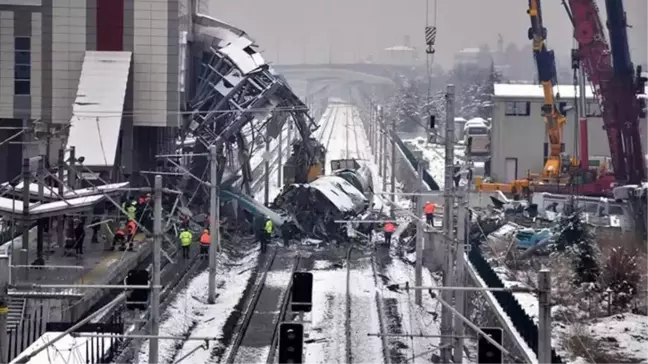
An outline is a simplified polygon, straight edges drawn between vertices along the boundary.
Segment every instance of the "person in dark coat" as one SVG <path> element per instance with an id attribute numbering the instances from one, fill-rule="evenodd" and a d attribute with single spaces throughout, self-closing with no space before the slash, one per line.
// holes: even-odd
<path id="1" fill-rule="evenodd" d="M 100 221 L 98 217 L 95 217 L 92 221 L 91 225 L 92 225 L 92 233 L 91 243 L 95 244 L 98 243 L 99 243 L 98 238 L 100 227 Z"/>
<path id="2" fill-rule="evenodd" d="M 83 246 L 85 238 L 85 227 L 83 221 L 80 221 L 77 225 L 74 230 L 75 244 L 75 250 L 77 255 L 83 255 Z"/>

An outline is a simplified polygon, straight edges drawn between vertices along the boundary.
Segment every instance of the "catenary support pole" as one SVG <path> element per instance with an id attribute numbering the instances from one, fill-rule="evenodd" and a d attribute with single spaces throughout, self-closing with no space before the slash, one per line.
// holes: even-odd
<path id="1" fill-rule="evenodd" d="M 449 241 L 454 241 L 454 193 L 453 189 L 454 155 L 454 145 L 450 142 L 454 136 L 454 85 L 447 85 L 446 99 L 445 146 L 445 198 L 443 222 L 443 227 L 444 233 L 449 239 Z M 440 361 L 448 364 L 451 360 L 451 341 L 445 337 L 452 335 L 453 318 L 451 310 L 444 306 L 442 309 L 441 328 L 441 335 L 446 336 L 441 339 Z M 444 251 L 443 285 L 448 287 L 454 286 L 453 273 L 453 265 L 454 257 L 452 253 L 454 247 L 452 243 L 446 243 Z M 444 291 L 442 294 L 442 299 L 447 302 L 452 302 L 452 291 Z"/>
<path id="2" fill-rule="evenodd" d="M 466 148 L 466 163 L 468 170 L 465 171 L 465 186 L 460 186 L 456 194 L 458 196 L 457 241 L 464 246 L 457 246 L 456 253 L 456 270 L 455 285 L 461 287 L 465 286 L 465 265 L 464 248 L 469 245 L 468 236 L 469 222 L 470 222 L 468 214 L 469 208 L 469 188 L 471 184 L 470 178 L 473 174 L 469 171 L 472 167 L 471 142 L 470 140 Z M 455 363 L 461 363 L 463 359 L 464 335 L 464 322 L 457 316 L 455 316 L 454 323 L 454 331 L 456 338 L 453 356 Z M 455 291 L 455 307 L 461 316 L 465 316 L 465 291 Z"/>
<path id="3" fill-rule="evenodd" d="M 65 161 L 64 159 L 65 155 L 65 151 L 62 147 L 58 151 L 58 169 L 57 174 L 58 182 L 58 192 L 59 196 L 64 196 L 65 186 L 64 181 Z M 57 218 L 57 243 L 59 247 L 64 247 L 65 241 L 64 235 L 65 231 L 65 215 L 62 215 Z"/>
<path id="4" fill-rule="evenodd" d="M 378 137 L 377 137 L 380 129 L 378 123 L 378 115 L 380 111 L 381 106 L 379 104 L 376 108 L 376 111 L 374 115 L 373 122 L 373 131 L 372 135 L 374 148 L 374 164 L 378 165 L 379 163 L 379 159 L 380 147 L 378 143 Z"/>
<path id="5" fill-rule="evenodd" d="M 39 219 L 37 222 L 37 256 L 34 265 L 44 265 L 45 263 L 43 252 L 44 248 L 44 238 L 45 224 L 48 219 Z M 45 179 L 46 175 L 45 162 L 45 156 L 41 156 L 38 162 L 37 174 L 38 182 L 38 197 L 40 203 L 45 203 L 44 193 Z"/>
<path id="6" fill-rule="evenodd" d="M 77 174 L 76 171 L 76 154 L 75 147 L 71 145 L 69 155 L 70 155 L 68 165 L 69 163 L 68 176 L 68 183 L 70 188 L 72 189 L 76 189 Z"/>
<path id="7" fill-rule="evenodd" d="M 383 170 L 382 179 L 382 191 L 387 191 L 387 159 L 388 155 L 387 150 L 387 129 L 383 114 L 381 112 L 381 125 L 383 126 L 383 130 L 381 134 L 382 146 L 382 172 Z"/>
<path id="8" fill-rule="evenodd" d="M 264 204 L 267 206 L 269 203 L 269 194 L 270 172 L 270 142 L 268 126 L 266 124 L 265 153 L 264 157 L 265 161 L 264 166 L 265 167 L 264 180 Z"/>
<path id="9" fill-rule="evenodd" d="M 393 204 L 396 200 L 395 190 L 396 192 L 396 140 L 395 142 L 396 134 L 396 118 L 392 116 L 391 131 L 392 129 L 391 148 L 391 160 L 390 158 L 391 166 L 390 180 L 391 190 L 392 195 L 391 198 Z"/>
<path id="10" fill-rule="evenodd" d="M 417 218 L 416 225 L 416 251 L 415 274 L 415 285 L 422 285 L 422 270 L 423 266 L 422 262 L 423 258 L 424 238 L 425 231 L 423 222 L 421 218 L 423 214 L 423 209 L 424 197 L 420 195 L 416 197 L 416 214 Z M 418 175 L 419 179 L 418 184 L 419 193 L 424 193 L 423 184 L 423 178 L 424 164 L 422 160 L 419 160 L 418 165 Z M 422 305 L 422 292 L 418 289 L 415 293 L 415 304 Z"/>
<path id="11" fill-rule="evenodd" d="M 160 319 L 160 282 L 161 262 L 162 228 L 162 176 L 156 174 L 154 182 L 154 216 L 153 264 L 152 269 L 153 283 L 151 302 L 151 335 L 156 337 L 159 333 Z M 149 342 L 149 363 L 154 364 L 159 362 L 159 340 L 153 337 Z"/>
<path id="12" fill-rule="evenodd" d="M 538 297 L 539 301 L 538 332 L 538 363 L 551 363 L 551 309 L 551 278 L 549 270 L 545 268 L 546 269 L 541 269 L 538 275 Z"/>
<path id="13" fill-rule="evenodd" d="M 210 228 L 210 232 L 209 261 L 208 295 L 208 304 L 215 304 L 216 288 L 216 276 L 217 240 L 219 233 L 216 222 L 219 217 L 217 216 L 219 211 L 218 200 L 217 161 L 217 153 L 216 148 L 213 144 L 210 148 Z"/>
<path id="14" fill-rule="evenodd" d="M 283 158 L 283 130 L 279 131 L 278 141 L 277 152 L 278 150 L 277 163 L 277 186 L 282 186 L 283 169 L 282 164 L 283 166 L 282 156 Z"/>
<path id="15" fill-rule="evenodd" d="M 30 235 L 29 213 L 30 197 L 30 185 L 31 181 L 30 168 L 30 162 L 29 158 L 24 158 L 23 161 L 22 171 L 23 191 L 22 197 L 23 205 L 22 214 L 24 219 L 22 225 L 22 247 L 20 251 L 20 263 L 23 265 L 29 265 L 28 258 Z M 23 269 L 21 274 L 22 278 L 26 280 L 28 275 L 28 269 Z"/>
<path id="16" fill-rule="evenodd" d="M 8 310 L 8 289 L 10 268 L 9 255 L 2 253 L 0 256 L 0 363 L 8 363 L 8 334 L 7 330 Z"/>
<path id="17" fill-rule="evenodd" d="M 382 113 L 379 113 L 377 120 L 378 131 L 377 135 L 378 151 L 377 155 L 378 157 L 377 165 L 378 163 L 378 176 L 384 177 L 383 163 L 384 153 L 384 149 L 383 140 L 382 136 L 384 132 L 382 123 L 382 119 L 381 117 Z"/>

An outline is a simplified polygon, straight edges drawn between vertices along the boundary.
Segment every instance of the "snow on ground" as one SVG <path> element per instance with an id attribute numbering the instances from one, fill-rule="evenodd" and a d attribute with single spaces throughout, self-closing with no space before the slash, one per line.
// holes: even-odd
<path id="1" fill-rule="evenodd" d="M 331 266 L 329 261 L 319 260 L 315 262 L 313 273 L 313 305 L 314 309 L 311 314 L 312 325 L 304 331 L 308 334 L 305 347 L 305 362 L 311 364 L 320 363 L 324 364 L 345 362 L 345 334 L 346 280 L 346 269 L 326 270 L 320 270 L 316 267 L 323 267 L 327 269 Z"/>
<path id="2" fill-rule="evenodd" d="M 254 251 L 238 262 L 234 268 L 229 268 L 223 265 L 218 266 L 216 279 L 217 291 L 216 303 L 212 305 L 207 304 L 208 271 L 204 271 L 190 281 L 186 287 L 180 291 L 173 301 L 164 312 L 162 322 L 160 326 L 160 335 L 173 336 L 180 336 L 184 335 L 206 337 L 221 337 L 224 324 L 242 296 L 257 260 L 258 252 Z M 182 357 L 195 348 L 201 345 L 201 341 L 187 341 L 183 343 L 170 340 L 161 340 L 159 346 L 160 363 L 173 363 L 175 359 Z M 206 363 L 210 361 L 211 350 L 206 351 L 199 349 L 187 358 L 191 363 Z M 148 362 L 148 340 L 140 348 L 139 359 L 141 363 Z"/>
<path id="3" fill-rule="evenodd" d="M 353 362 L 360 363 L 381 363 L 385 362 L 382 353 L 382 338 L 374 336 L 368 336 L 368 334 L 380 334 L 379 313 L 375 298 L 376 288 L 372 270 L 369 260 L 365 260 L 363 265 L 357 269 L 353 268 L 350 274 L 351 310 L 351 353 L 353 358 Z"/>
<path id="4" fill-rule="evenodd" d="M 401 315 L 402 332 L 409 333 L 431 335 L 440 335 L 440 323 L 441 305 L 424 290 L 422 297 L 422 308 L 414 304 L 414 291 L 408 291 L 393 292 L 382 288 L 381 292 L 384 298 L 397 300 L 398 311 Z M 403 349 L 403 354 L 408 358 L 420 363 L 432 363 L 432 354 L 439 355 L 437 348 L 439 344 L 439 338 L 414 338 L 402 340 L 410 347 Z M 400 260 L 394 259 L 386 268 L 386 274 L 391 284 L 410 282 L 410 285 L 414 285 L 414 267 L 406 264 Z M 423 286 L 436 286 L 437 283 L 428 271 L 424 269 L 423 276 Z"/>
<path id="5" fill-rule="evenodd" d="M 443 189 L 445 184 L 445 146 L 443 145 L 427 143 L 425 138 L 421 137 L 404 141 L 405 144 L 411 147 L 415 150 L 421 151 L 424 159 L 429 162 L 428 171 L 433 178 L 438 184 L 440 189 Z M 465 149 L 463 145 L 455 145 L 455 162 L 461 162 Z"/>

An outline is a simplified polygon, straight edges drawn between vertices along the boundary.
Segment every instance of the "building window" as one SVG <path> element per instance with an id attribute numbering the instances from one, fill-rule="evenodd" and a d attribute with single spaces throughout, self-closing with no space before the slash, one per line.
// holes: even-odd
<path id="1" fill-rule="evenodd" d="M 507 116 L 530 116 L 530 102 L 521 102 L 517 101 L 515 102 L 507 102 L 505 111 Z"/>
<path id="2" fill-rule="evenodd" d="M 14 63 L 14 95 L 29 95 L 31 86 L 31 39 L 28 37 L 15 37 L 15 43 L 14 48 L 15 54 Z"/>
<path id="3" fill-rule="evenodd" d="M 586 107 L 586 116 L 589 117 L 601 117 L 602 115 L 601 111 L 600 106 L 597 102 L 587 102 Z"/>

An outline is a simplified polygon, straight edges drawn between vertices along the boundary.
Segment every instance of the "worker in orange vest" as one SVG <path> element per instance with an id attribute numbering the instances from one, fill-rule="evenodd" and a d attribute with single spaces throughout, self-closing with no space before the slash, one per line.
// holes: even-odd
<path id="1" fill-rule="evenodd" d="M 211 238 L 210 234 L 209 229 L 205 229 L 201 235 L 200 238 L 200 254 L 205 255 L 207 255 L 209 251 L 209 247 L 211 242 Z"/>
<path id="2" fill-rule="evenodd" d="M 121 227 L 119 227 L 115 232 L 113 239 L 112 246 L 112 250 L 115 250 L 118 244 L 120 245 L 120 250 L 126 250 L 126 244 L 125 246 L 126 240 L 126 235 Z"/>
<path id="3" fill-rule="evenodd" d="M 384 226 L 384 239 L 386 244 L 391 244 L 391 238 L 396 229 L 395 225 L 390 222 L 387 222 Z"/>
<path id="4" fill-rule="evenodd" d="M 433 222 L 435 210 L 436 207 L 434 203 L 430 202 L 428 202 L 424 207 L 424 211 L 426 218 L 427 224 L 432 225 L 433 227 Z"/>
<path id="5" fill-rule="evenodd" d="M 134 219 L 130 219 L 132 220 L 129 220 L 126 227 L 126 231 L 128 244 L 128 250 L 131 251 L 133 250 L 133 240 L 136 233 L 137 227 L 136 223 Z"/>

